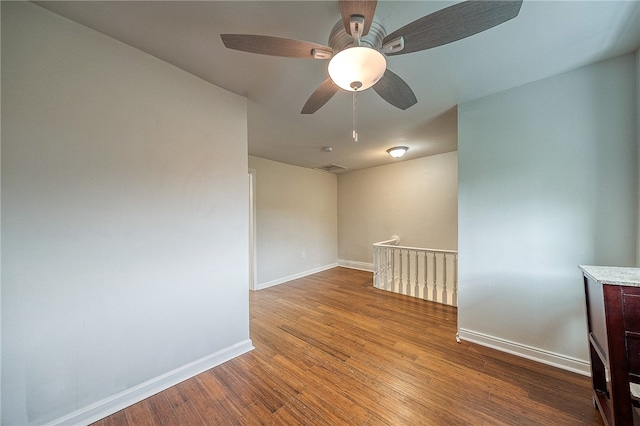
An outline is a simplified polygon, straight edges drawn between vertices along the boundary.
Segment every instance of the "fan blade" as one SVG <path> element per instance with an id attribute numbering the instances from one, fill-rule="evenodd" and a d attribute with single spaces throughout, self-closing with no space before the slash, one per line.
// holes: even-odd
<path id="1" fill-rule="evenodd" d="M 404 37 L 404 49 L 396 52 L 389 52 L 388 55 L 395 55 L 409 53 L 428 49 L 456 41 L 484 31 L 516 17 L 520 10 L 523 0 L 513 1 L 497 0 L 499 1 L 468 1 L 456 4 L 423 17 L 409 24 L 386 36 L 382 45 L 399 37 Z"/>
<path id="2" fill-rule="evenodd" d="M 332 98 L 334 94 L 338 91 L 339 87 L 329 78 L 319 86 L 309 98 L 305 104 L 301 112 L 303 114 L 312 114 L 322 107 L 328 100 Z"/>
<path id="3" fill-rule="evenodd" d="M 340 0 L 339 3 L 344 26 L 347 33 L 351 35 L 350 22 L 351 15 L 356 15 L 363 16 L 365 19 L 362 35 L 366 35 L 368 32 L 376 10 L 377 0 Z"/>
<path id="4" fill-rule="evenodd" d="M 405 110 L 417 103 L 417 100 L 412 90 L 406 82 L 399 76 L 388 69 L 387 69 L 382 77 L 372 88 L 385 100 L 392 105 L 400 109 Z"/>
<path id="5" fill-rule="evenodd" d="M 222 41 L 227 48 L 242 51 L 267 55 L 308 59 L 316 58 L 321 59 L 329 59 L 333 54 L 333 50 L 329 47 L 309 42 L 269 36 L 238 34 L 221 34 Z"/>

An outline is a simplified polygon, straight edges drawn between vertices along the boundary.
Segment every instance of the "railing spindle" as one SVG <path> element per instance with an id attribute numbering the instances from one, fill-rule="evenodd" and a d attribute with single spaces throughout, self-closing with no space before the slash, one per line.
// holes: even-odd
<path id="1" fill-rule="evenodd" d="M 379 280 L 381 289 L 386 289 L 385 273 L 387 265 L 385 261 L 386 254 L 388 249 L 383 247 L 379 247 L 378 260 L 379 258 L 380 263 L 379 267 L 380 271 L 380 275 Z"/>
<path id="2" fill-rule="evenodd" d="M 399 283 L 398 292 L 402 294 L 403 288 L 403 267 L 402 269 L 403 263 L 403 253 L 401 248 L 399 251 Z"/>
<path id="3" fill-rule="evenodd" d="M 443 253 L 443 282 L 442 299 L 443 303 L 447 303 L 448 301 L 447 288 L 447 271 L 446 267 L 447 263 L 447 255 Z"/>
<path id="4" fill-rule="evenodd" d="M 411 251 L 407 250 L 407 289 L 406 289 L 404 294 L 408 295 L 406 296 L 411 296 Z"/>
<path id="5" fill-rule="evenodd" d="M 424 253 L 424 287 L 423 298 L 424 300 L 428 300 L 428 256 L 426 250 Z"/>
<path id="6" fill-rule="evenodd" d="M 391 268 L 390 269 L 390 276 L 389 280 L 391 289 L 391 291 L 395 292 L 396 274 L 395 255 L 396 257 L 395 251 L 397 250 L 393 249 L 392 248 L 390 255 Z"/>
<path id="7" fill-rule="evenodd" d="M 414 295 L 415 297 L 419 297 L 419 254 L 417 250 L 415 252 L 415 272 L 416 270 L 415 278 Z"/>
<path id="8" fill-rule="evenodd" d="M 433 292 L 433 301 L 436 302 L 438 301 L 437 288 L 437 263 L 436 254 L 434 251 L 433 256 L 433 287 L 434 285 Z"/>
<path id="9" fill-rule="evenodd" d="M 383 262 L 382 269 L 382 278 L 383 288 L 384 290 L 388 290 L 387 276 L 388 265 L 389 267 L 388 261 L 388 257 L 389 249 L 385 247 L 383 251 L 382 250 L 381 262 Z"/>

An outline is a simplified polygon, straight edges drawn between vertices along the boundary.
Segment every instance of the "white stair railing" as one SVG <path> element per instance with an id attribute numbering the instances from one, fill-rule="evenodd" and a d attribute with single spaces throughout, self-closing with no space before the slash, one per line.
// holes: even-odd
<path id="1" fill-rule="evenodd" d="M 400 246 L 398 237 L 394 236 L 389 240 L 373 244 L 374 271 L 374 284 L 376 288 L 454 306 L 457 306 L 457 292 L 458 288 L 457 275 L 457 251 Z"/>

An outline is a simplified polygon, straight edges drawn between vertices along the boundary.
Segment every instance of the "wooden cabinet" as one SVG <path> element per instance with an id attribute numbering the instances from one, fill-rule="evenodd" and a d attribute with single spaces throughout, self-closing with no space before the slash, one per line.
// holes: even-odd
<path id="1" fill-rule="evenodd" d="M 612 426 L 640 425 L 638 410 L 640 406 L 640 398 L 634 396 L 636 384 L 640 384 L 640 268 L 623 268 L 588 266 L 580 266 L 584 274 L 584 285 L 587 307 L 588 333 L 594 403 L 600 411 L 606 424 Z"/>

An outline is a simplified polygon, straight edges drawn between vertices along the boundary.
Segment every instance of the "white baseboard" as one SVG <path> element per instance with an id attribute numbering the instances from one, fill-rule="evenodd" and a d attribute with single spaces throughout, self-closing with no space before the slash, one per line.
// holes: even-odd
<path id="1" fill-rule="evenodd" d="M 141 384 L 71 413 L 48 424 L 53 425 L 69 425 L 90 424 L 171 387 L 253 349 L 252 341 L 247 339 L 215 353 L 178 368 Z"/>
<path id="2" fill-rule="evenodd" d="M 292 275 L 274 280 L 263 283 L 258 283 L 256 290 L 260 290 L 277 285 L 282 284 L 286 282 L 305 277 L 306 276 L 321 272 L 339 266 L 337 263 L 327 265 L 323 266 Z"/>
<path id="3" fill-rule="evenodd" d="M 338 261 L 338 265 L 342 267 L 353 269 L 361 270 L 370 272 L 374 272 L 374 267 L 373 263 L 369 263 L 357 261 L 353 261 L 340 259 Z"/>
<path id="4" fill-rule="evenodd" d="M 461 340 L 474 343 L 518 356 L 586 376 L 590 376 L 590 365 L 588 361 L 582 360 L 514 342 L 509 341 L 466 329 L 460 329 L 458 335 Z"/>

